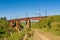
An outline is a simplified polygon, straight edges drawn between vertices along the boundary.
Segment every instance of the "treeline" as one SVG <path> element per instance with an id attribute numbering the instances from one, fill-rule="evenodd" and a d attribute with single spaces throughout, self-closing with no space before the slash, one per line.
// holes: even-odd
<path id="1" fill-rule="evenodd" d="M 0 20 L 7 20 L 6 17 L 1 17 Z"/>
<path id="2" fill-rule="evenodd" d="M 6 18 L 7 17 L 1 17 L 0 20 L 0 40 L 4 40 L 4 38 L 8 37 L 8 34 L 9 36 L 12 31 L 12 29 L 9 25 L 9 23 Z"/>
<path id="3" fill-rule="evenodd" d="M 60 35 L 60 15 L 56 16 L 47 16 L 49 17 L 42 19 L 44 20 L 41 20 L 33 25 L 32 27 L 35 28 L 41 29 L 45 31 L 48 31 L 56 35 Z"/>

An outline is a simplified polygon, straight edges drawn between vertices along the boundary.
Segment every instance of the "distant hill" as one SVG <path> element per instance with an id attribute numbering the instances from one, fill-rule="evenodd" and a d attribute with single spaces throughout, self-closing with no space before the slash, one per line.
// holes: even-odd
<path id="1" fill-rule="evenodd" d="M 42 29 L 42 30 L 50 32 L 57 35 L 60 35 L 60 15 L 57 15 L 53 16 L 48 16 L 42 20 L 38 21 L 40 22 L 33 23 L 32 27 L 38 29 Z"/>

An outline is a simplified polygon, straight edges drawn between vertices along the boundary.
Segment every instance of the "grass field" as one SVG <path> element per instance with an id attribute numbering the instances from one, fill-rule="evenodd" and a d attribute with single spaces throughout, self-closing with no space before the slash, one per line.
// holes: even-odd
<path id="1" fill-rule="evenodd" d="M 56 35 L 60 35 L 60 15 L 56 16 L 47 16 L 49 17 L 42 19 L 44 20 L 40 20 L 39 22 L 32 23 L 32 25 L 33 23 L 32 28 L 36 29 L 40 29 L 45 31 L 50 32 Z"/>

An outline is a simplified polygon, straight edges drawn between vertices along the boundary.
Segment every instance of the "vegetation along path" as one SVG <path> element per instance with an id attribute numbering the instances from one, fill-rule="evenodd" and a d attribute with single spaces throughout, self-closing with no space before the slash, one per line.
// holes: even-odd
<path id="1" fill-rule="evenodd" d="M 60 38 L 58 38 L 52 35 L 47 34 L 39 30 L 35 29 L 34 32 L 33 40 L 60 40 Z"/>

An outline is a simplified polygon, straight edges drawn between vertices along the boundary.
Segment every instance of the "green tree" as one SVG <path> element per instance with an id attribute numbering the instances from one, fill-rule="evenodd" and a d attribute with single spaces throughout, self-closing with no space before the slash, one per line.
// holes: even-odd
<path id="1" fill-rule="evenodd" d="M 7 20 L 5 16 L 4 18 L 0 18 L 0 38 L 3 38 L 8 36 L 9 35 L 10 35 L 11 30 L 12 32 L 12 27 L 9 26 L 9 22 Z"/>

